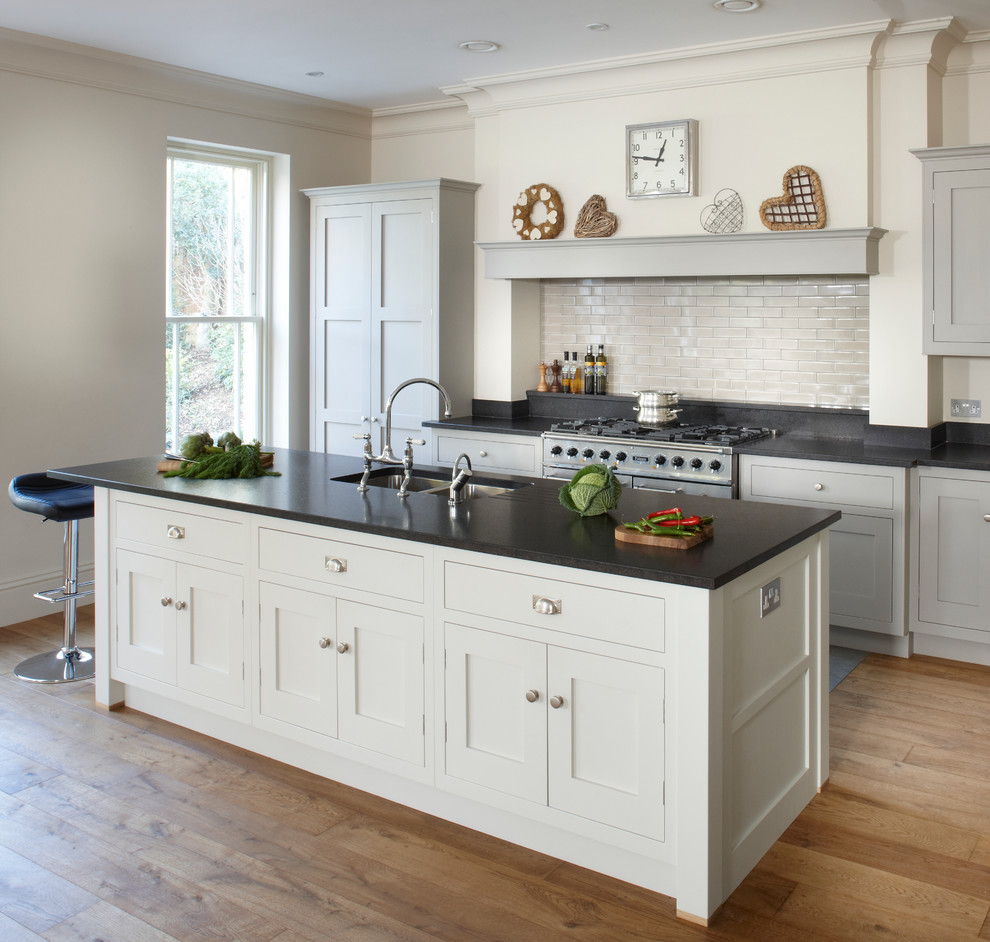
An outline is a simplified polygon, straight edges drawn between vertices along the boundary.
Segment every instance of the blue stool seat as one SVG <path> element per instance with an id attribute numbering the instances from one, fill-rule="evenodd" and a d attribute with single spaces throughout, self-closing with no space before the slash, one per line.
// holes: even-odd
<path id="1" fill-rule="evenodd" d="M 30 473 L 18 476 L 11 480 L 8 488 L 10 499 L 14 506 L 22 510 L 39 514 L 48 519 L 62 522 L 92 517 L 94 512 L 93 486 L 62 481 L 48 477 L 46 473 Z"/>
<path id="2" fill-rule="evenodd" d="M 20 475 L 11 480 L 8 491 L 11 502 L 19 509 L 40 515 L 45 519 L 64 523 L 64 584 L 58 588 L 35 593 L 35 597 L 50 603 L 64 603 L 64 640 L 61 650 L 34 656 L 20 663 L 14 670 L 14 675 L 23 680 L 39 683 L 60 683 L 91 678 L 96 674 L 93 648 L 79 648 L 76 644 L 76 604 L 78 599 L 94 594 L 93 582 L 78 584 L 78 534 L 79 520 L 94 516 L 93 486 L 50 479 L 44 472 Z"/>

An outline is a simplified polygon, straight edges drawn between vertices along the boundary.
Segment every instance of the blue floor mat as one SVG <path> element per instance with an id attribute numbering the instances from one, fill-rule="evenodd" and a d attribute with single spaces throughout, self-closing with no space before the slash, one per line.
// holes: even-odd
<path id="1" fill-rule="evenodd" d="M 829 651 L 830 658 L 829 667 L 829 689 L 831 690 L 851 672 L 866 656 L 867 652 L 859 651 L 853 649 L 837 646 L 830 646 Z"/>

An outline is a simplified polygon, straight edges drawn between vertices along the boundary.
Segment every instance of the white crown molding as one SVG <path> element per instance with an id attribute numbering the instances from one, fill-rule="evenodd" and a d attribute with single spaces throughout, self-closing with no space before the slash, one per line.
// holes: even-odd
<path id="1" fill-rule="evenodd" d="M 371 111 L 324 99 L 174 66 L 159 62 L 8 29 L 0 28 L 0 71 L 14 73 L 183 105 L 366 139 L 370 136 Z"/>
<path id="2" fill-rule="evenodd" d="M 373 118 L 386 117 L 405 114 L 435 111 L 454 108 L 463 108 L 463 103 L 448 98 L 447 99 L 437 100 L 407 105 L 392 106 L 372 109 L 371 113 Z"/>
<path id="3" fill-rule="evenodd" d="M 705 86 L 710 86 L 820 72 L 871 67 L 878 43 L 892 28 L 891 20 L 879 20 L 836 29 L 783 34 L 744 42 L 710 44 L 648 55 L 595 61 L 572 66 L 482 77 L 440 90 L 465 102 L 474 118 L 508 110 Z"/>

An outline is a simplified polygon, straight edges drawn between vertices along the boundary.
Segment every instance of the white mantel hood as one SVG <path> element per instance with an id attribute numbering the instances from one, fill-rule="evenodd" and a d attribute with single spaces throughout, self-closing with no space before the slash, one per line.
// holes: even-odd
<path id="1" fill-rule="evenodd" d="M 543 241 L 477 242 L 485 257 L 485 277 L 497 279 L 590 278 L 622 278 L 676 276 L 698 276 L 721 277 L 763 275 L 877 274 L 879 270 L 878 243 L 887 230 L 873 227 L 858 229 L 833 229 L 688 236 L 624 238 L 559 239 Z"/>

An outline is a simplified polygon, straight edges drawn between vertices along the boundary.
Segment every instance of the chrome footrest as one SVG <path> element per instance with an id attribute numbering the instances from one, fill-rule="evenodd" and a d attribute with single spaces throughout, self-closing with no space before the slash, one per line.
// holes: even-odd
<path id="1" fill-rule="evenodd" d="M 34 597 L 40 600 L 55 604 L 81 598 L 87 597 L 95 594 L 95 588 L 88 588 L 96 585 L 94 580 L 80 584 L 76 592 L 70 593 L 66 593 L 64 585 L 59 587 L 34 593 Z"/>

